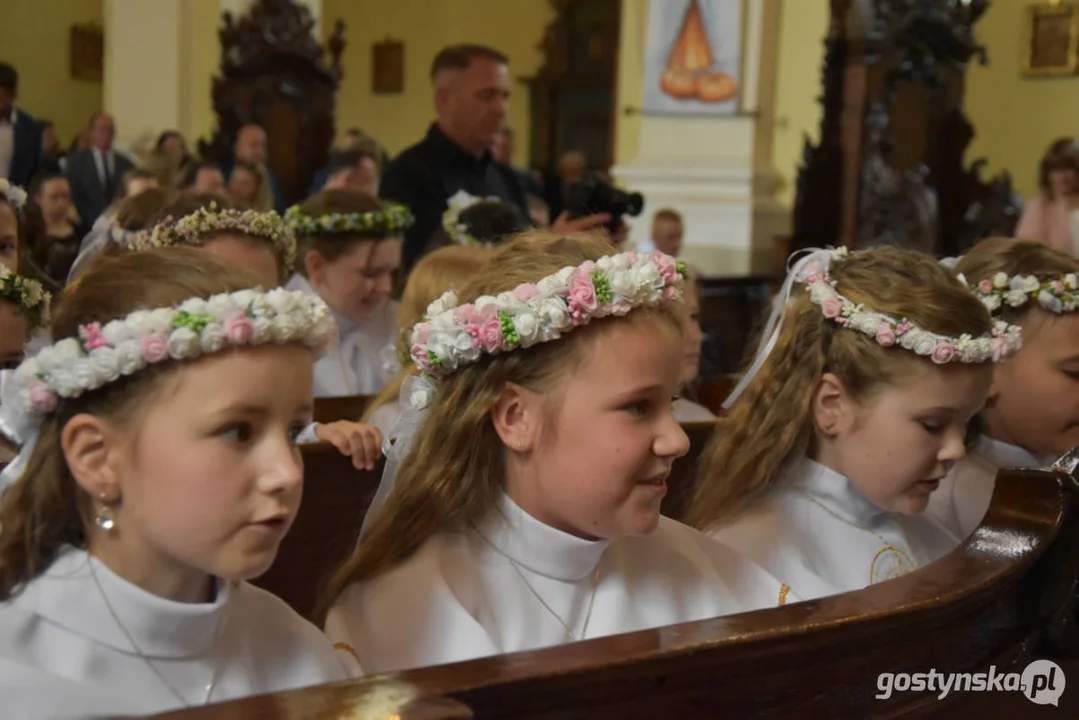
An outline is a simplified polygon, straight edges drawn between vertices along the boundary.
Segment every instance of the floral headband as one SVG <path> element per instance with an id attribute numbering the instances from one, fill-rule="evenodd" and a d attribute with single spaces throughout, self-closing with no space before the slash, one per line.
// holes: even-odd
<path id="1" fill-rule="evenodd" d="M 178 306 L 136 311 L 125 317 L 102 325 L 97 322 L 79 326 L 78 337 L 66 338 L 44 348 L 35 356 L 26 360 L 14 371 L 11 392 L 5 391 L 4 407 L 14 405 L 14 411 L 27 416 L 38 416 L 54 412 L 61 398 L 74 398 L 124 377 L 133 375 L 150 365 L 170 360 L 190 360 L 226 349 L 272 343 L 280 344 L 299 342 L 321 353 L 337 331 L 327 307 L 320 299 L 299 292 L 275 289 L 268 292 L 245 290 L 203 298 L 190 298 Z"/>
<path id="2" fill-rule="evenodd" d="M 897 319 L 891 316 L 868 309 L 864 304 L 855 303 L 837 292 L 835 288 L 836 282 L 829 277 L 826 266 L 816 262 L 810 262 L 804 266 L 794 281 L 804 283 L 813 302 L 820 307 L 824 316 L 847 328 L 857 331 L 874 339 L 885 348 L 896 345 L 922 356 L 927 356 L 936 364 L 959 363 L 980 363 L 990 360 L 997 362 L 1015 353 L 1021 345 L 1021 331 L 1019 327 L 998 323 L 991 333 L 977 338 L 965 333 L 957 337 L 941 335 L 922 329 L 906 318 Z M 845 247 L 831 250 L 833 261 L 845 259 L 849 254 Z"/>
<path id="3" fill-rule="evenodd" d="M 839 294 L 827 271 L 831 264 L 846 259 L 849 255 L 848 249 L 842 248 L 812 249 L 795 263 L 795 255 L 782 289 L 775 299 L 772 312 L 764 328 L 761 345 L 752 365 L 722 404 L 727 410 L 738 398 L 763 366 L 778 340 L 787 305 L 795 283 L 804 284 L 813 303 L 819 307 L 824 316 L 842 327 L 856 331 L 873 339 L 883 347 L 897 346 L 928 358 L 937 364 L 960 363 L 980 363 L 990 360 L 996 362 L 1015 353 L 1021 345 L 1021 330 L 1017 326 L 997 323 L 991 333 L 978 337 L 966 334 L 955 337 L 934 333 L 921 328 L 906 318 L 897 318 L 874 311 Z"/>
<path id="4" fill-rule="evenodd" d="M 41 283 L 10 271 L 7 267 L 0 265 L 0 297 L 12 302 L 26 320 L 30 331 L 34 330 L 45 325 L 48 319 L 51 295 L 44 290 Z"/>
<path id="5" fill-rule="evenodd" d="M 1079 302 L 1079 285 L 1076 273 L 1068 273 L 1053 279 L 1041 279 L 1033 275 L 1018 275 L 1010 277 L 1005 273 L 999 272 L 990 279 L 984 279 L 970 287 L 992 314 L 1006 305 L 1013 308 L 1021 307 L 1029 301 L 1034 300 L 1044 309 L 1057 314 L 1075 311 Z M 960 274 L 961 281 L 967 282 Z"/>
<path id="6" fill-rule="evenodd" d="M 26 203 L 28 195 L 24 189 L 11 183 L 6 178 L 0 178 L 0 196 L 4 197 L 14 208 L 17 212 L 22 210 Z"/>
<path id="7" fill-rule="evenodd" d="M 414 218 L 410 210 L 404 205 L 388 203 L 382 210 L 359 213 L 332 213 L 320 215 L 309 215 L 299 206 L 290 207 L 285 215 L 285 220 L 297 235 L 318 236 L 351 233 L 394 234 L 408 229 L 414 222 Z"/>
<path id="8" fill-rule="evenodd" d="M 495 197 L 480 198 L 461 190 L 447 200 L 447 208 L 442 217 L 442 228 L 455 244 L 477 247 L 490 247 L 490 243 L 483 242 L 471 236 L 468 226 L 460 222 L 460 214 L 465 210 L 481 202 L 501 202 L 501 198 Z"/>
<path id="9" fill-rule="evenodd" d="M 414 326 L 411 337 L 411 358 L 426 374 L 445 376 L 487 354 L 491 355 L 557 339 L 565 332 L 599 318 L 625 315 L 635 308 L 665 306 L 680 300 L 684 266 L 665 254 L 628 252 L 566 268 L 533 284 L 528 283 L 494 297 L 484 296 L 469 304 L 459 305 L 455 293 L 449 291 L 428 307 L 425 321 Z"/>
<path id="10" fill-rule="evenodd" d="M 283 260 L 285 274 L 290 275 L 294 267 L 297 250 L 295 235 L 275 211 L 262 212 L 251 210 L 218 209 L 215 202 L 176 220 L 169 218 L 153 227 L 150 231 L 140 233 L 134 242 L 134 248 L 140 250 L 167 247 L 181 244 L 200 246 L 207 235 L 222 232 L 234 232 L 266 239 L 271 242 L 276 252 Z"/>

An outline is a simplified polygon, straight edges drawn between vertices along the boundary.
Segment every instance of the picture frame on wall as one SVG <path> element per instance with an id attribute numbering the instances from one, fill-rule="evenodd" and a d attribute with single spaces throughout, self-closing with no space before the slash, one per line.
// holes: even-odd
<path id="1" fill-rule="evenodd" d="M 1023 50 L 1023 71 L 1025 75 L 1035 77 L 1073 75 L 1079 72 L 1079 4 L 1072 2 L 1034 4 L 1026 9 Z"/>
<path id="2" fill-rule="evenodd" d="M 69 48 L 70 74 L 73 79 L 92 81 L 101 81 L 103 77 L 104 63 L 104 41 L 103 30 L 99 25 L 91 24 L 77 24 L 70 27 Z"/>
<path id="3" fill-rule="evenodd" d="M 641 112 L 647 114 L 722 116 L 738 115 L 741 111 L 742 84 L 744 79 L 743 40 L 745 32 L 746 0 L 650 0 L 645 51 L 644 91 Z"/>
<path id="4" fill-rule="evenodd" d="M 401 94 L 404 90 L 404 42 L 387 38 L 383 42 L 372 44 L 372 91 L 376 94 Z"/>

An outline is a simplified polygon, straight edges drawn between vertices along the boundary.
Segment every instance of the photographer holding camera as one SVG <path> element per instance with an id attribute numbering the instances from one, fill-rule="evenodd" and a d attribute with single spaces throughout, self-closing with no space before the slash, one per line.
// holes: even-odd
<path id="1" fill-rule="evenodd" d="M 458 45 L 445 48 L 436 55 L 431 72 L 437 118 L 424 139 L 404 151 L 386 167 L 379 191 L 382 198 L 407 205 L 417 220 L 405 235 L 401 268 L 407 272 L 427 249 L 447 207 L 447 200 L 461 190 L 476 197 L 496 197 L 517 207 L 525 217 L 530 217 L 527 196 L 519 177 L 512 168 L 493 159 L 491 151 L 505 122 L 510 89 L 506 56 L 497 50 L 479 45 Z M 590 230 L 611 221 L 607 214 L 572 218 L 561 216 L 553 223 L 552 231 L 566 233 Z"/>

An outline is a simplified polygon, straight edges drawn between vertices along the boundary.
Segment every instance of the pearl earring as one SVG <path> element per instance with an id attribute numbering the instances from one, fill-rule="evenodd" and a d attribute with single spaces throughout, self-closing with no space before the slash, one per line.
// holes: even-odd
<path id="1" fill-rule="evenodd" d="M 115 519 L 111 509 L 105 502 L 106 495 L 103 492 L 99 497 L 101 503 L 97 509 L 95 520 L 96 525 L 102 530 L 108 532 L 112 530 L 115 526 Z"/>

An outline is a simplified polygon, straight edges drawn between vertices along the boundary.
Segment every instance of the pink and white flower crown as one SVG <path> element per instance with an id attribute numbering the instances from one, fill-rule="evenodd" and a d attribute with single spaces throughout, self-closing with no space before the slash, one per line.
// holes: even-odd
<path id="1" fill-rule="evenodd" d="M 1005 306 L 1018 308 L 1033 300 L 1044 310 L 1057 314 L 1075 311 L 1079 305 L 1079 285 L 1076 273 L 1070 273 L 1050 278 L 1042 278 L 1032 275 L 1017 275 L 1009 277 L 1006 273 L 998 272 L 990 279 L 983 279 L 971 288 L 991 313 L 995 313 Z M 960 278 L 966 285 L 966 279 L 960 274 Z"/>
<path id="2" fill-rule="evenodd" d="M 872 310 L 841 295 L 835 288 L 836 282 L 829 277 L 826 263 L 811 260 L 802 266 L 793 280 L 805 284 L 813 303 L 819 306 L 825 317 L 833 320 L 840 325 L 868 336 L 884 347 L 898 346 L 930 359 L 936 364 L 959 363 L 980 363 L 990 360 L 997 362 L 1013 354 L 1021 347 L 1021 328 L 998 322 L 991 333 L 980 337 L 964 334 L 957 337 L 943 335 L 924 330 L 906 318 L 897 318 Z M 830 249 L 832 262 L 848 257 L 846 248 Z"/>
<path id="3" fill-rule="evenodd" d="M 527 283 L 496 296 L 483 296 L 468 304 L 460 305 L 454 292 L 447 292 L 428 307 L 425 321 L 413 326 L 410 357 L 426 374 L 446 376 L 486 354 L 491 355 L 558 339 L 565 332 L 599 318 L 624 315 L 638 307 L 661 307 L 680 301 L 684 266 L 660 252 L 644 253 L 628 252 L 586 262 L 576 267 L 568 267 L 535 283 Z"/>
<path id="4" fill-rule="evenodd" d="M 320 299 L 300 292 L 277 289 L 266 292 L 250 289 L 203 298 L 190 298 L 178 306 L 141 310 L 102 325 L 97 322 L 79 326 L 78 337 L 68 337 L 42 349 L 37 355 L 26 360 L 13 372 L 11 392 L 5 392 L 4 405 L 24 415 L 39 415 L 54 412 L 61 398 L 74 398 L 160 362 L 191 360 L 226 349 L 272 343 L 281 344 L 299 342 L 321 354 L 337 330 L 328 308 Z"/>

